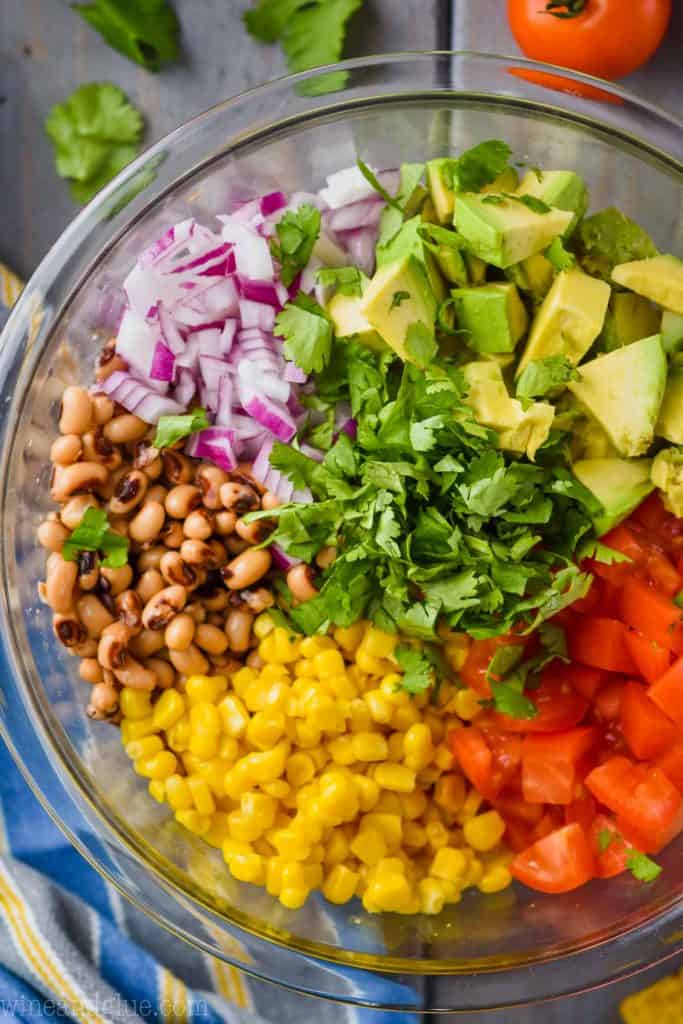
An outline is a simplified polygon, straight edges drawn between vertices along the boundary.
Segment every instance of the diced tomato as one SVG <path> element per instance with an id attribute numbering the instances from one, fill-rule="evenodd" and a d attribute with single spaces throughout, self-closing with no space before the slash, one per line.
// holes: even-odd
<path id="1" fill-rule="evenodd" d="M 463 772 L 475 788 L 488 799 L 494 799 L 500 787 L 493 779 L 493 755 L 481 730 L 474 727 L 467 727 L 454 730 L 450 735 L 451 746 Z"/>
<path id="2" fill-rule="evenodd" d="M 683 741 L 679 741 L 656 760 L 655 764 L 680 791 L 683 792 Z"/>
<path id="3" fill-rule="evenodd" d="M 621 599 L 621 616 L 624 622 L 660 645 L 677 653 L 683 654 L 683 612 L 673 602 L 650 586 L 635 578 L 630 578 L 623 588 Z"/>
<path id="4" fill-rule="evenodd" d="M 536 826 L 543 816 L 543 807 L 538 804 L 526 802 L 522 797 L 506 795 L 497 797 L 492 803 L 506 821 L 511 819 L 530 826 Z"/>
<path id="5" fill-rule="evenodd" d="M 594 699 L 593 708 L 593 713 L 599 721 L 608 723 L 615 722 L 619 719 L 621 702 L 626 681 L 621 677 L 615 675 L 601 688 Z"/>
<path id="6" fill-rule="evenodd" d="M 531 830 L 531 843 L 535 842 L 560 828 L 565 824 L 564 817 L 564 808 L 560 806 L 547 805 L 545 810 L 541 819 Z"/>
<path id="7" fill-rule="evenodd" d="M 676 722 L 679 728 L 683 728 L 683 657 L 677 659 L 671 666 L 648 690 L 648 696 L 663 712 Z"/>
<path id="8" fill-rule="evenodd" d="M 497 712 L 492 715 L 490 720 L 500 728 L 509 732 L 522 733 L 554 732 L 572 728 L 580 723 L 589 708 L 589 702 L 574 690 L 564 673 L 566 667 L 560 663 L 552 663 L 543 670 L 539 687 L 534 691 L 529 691 L 527 695 L 536 707 L 538 714 L 532 719 L 514 719 L 507 715 Z"/>
<path id="9" fill-rule="evenodd" d="M 521 762 L 522 746 L 522 736 L 494 731 L 486 734 L 486 740 L 493 755 L 493 773 L 498 791 L 505 789 L 512 784 L 518 775 Z"/>
<path id="10" fill-rule="evenodd" d="M 609 671 L 635 674 L 635 667 L 625 643 L 626 626 L 614 619 L 591 616 L 583 616 L 578 618 L 567 634 L 568 648 L 571 658 L 584 664 Z"/>
<path id="11" fill-rule="evenodd" d="M 668 650 L 636 630 L 629 629 L 625 635 L 626 645 L 640 675 L 649 683 L 653 683 L 663 675 L 671 664 L 671 655 Z"/>
<path id="12" fill-rule="evenodd" d="M 596 862 L 589 842 L 581 826 L 574 823 L 556 830 L 517 855 L 509 868 L 513 876 L 535 890 L 547 893 L 563 893 L 577 888 L 594 877 L 596 872 Z"/>
<path id="13" fill-rule="evenodd" d="M 582 794 L 565 807 L 564 814 L 566 824 L 578 823 L 588 835 L 597 811 L 597 804 L 594 798 L 581 785 Z"/>
<path id="14" fill-rule="evenodd" d="M 620 713 L 620 725 L 622 733 L 633 755 L 640 760 L 650 760 L 661 754 L 673 745 L 678 736 L 678 729 L 669 716 L 663 712 L 649 696 L 645 688 L 638 682 L 631 681 L 626 683 L 621 700 Z"/>
<path id="15" fill-rule="evenodd" d="M 673 597 L 681 588 L 681 576 L 668 557 L 656 548 L 651 547 L 646 554 L 643 566 L 645 573 L 654 584 L 656 588 L 669 597 Z"/>
<path id="16" fill-rule="evenodd" d="M 616 876 L 626 870 L 629 852 L 633 849 L 633 845 L 622 837 L 613 819 L 603 814 L 598 814 L 591 824 L 589 834 L 597 864 L 597 875 L 602 879 Z M 605 843 L 608 837 L 606 833 L 610 836 L 609 843 Z"/>
<path id="17" fill-rule="evenodd" d="M 625 817 L 617 816 L 616 825 L 621 834 L 636 848 L 644 853 L 656 855 L 683 831 L 683 805 L 667 827 L 658 831 L 635 827 L 631 820 Z"/>
<path id="18" fill-rule="evenodd" d="M 633 563 L 638 562 L 646 556 L 646 549 L 634 531 L 625 523 L 621 523 L 614 528 L 601 538 L 602 543 L 626 556 Z M 628 563 L 615 563 L 628 568 Z"/>
<path id="19" fill-rule="evenodd" d="M 591 584 L 590 588 L 585 596 L 574 602 L 571 606 L 572 611 L 582 614 L 589 614 L 595 611 L 600 604 L 601 598 L 601 594 L 600 581 L 594 577 Z"/>
<path id="20" fill-rule="evenodd" d="M 575 663 L 571 663 L 563 666 L 563 675 L 576 691 L 588 700 L 592 700 L 602 685 L 611 678 L 607 671 Z"/>
<path id="21" fill-rule="evenodd" d="M 584 727 L 551 734 L 525 736 L 522 747 L 522 791 L 525 799 L 531 803 L 568 804 L 574 799 L 577 781 L 576 766 L 580 759 L 599 739 L 599 730 L 595 727 Z"/>
<path id="22" fill-rule="evenodd" d="M 599 801 L 611 810 L 630 827 L 651 837 L 654 843 L 659 842 L 672 828 L 676 828 L 678 819 L 683 813 L 683 797 L 661 770 L 655 767 L 637 764 L 625 757 L 615 756 L 593 770 L 584 780 L 587 787 Z"/>
<path id="23" fill-rule="evenodd" d="M 633 519 L 646 528 L 650 536 L 656 535 L 660 530 L 672 517 L 670 512 L 665 509 L 658 492 L 655 491 L 643 502 L 638 507 L 633 514 Z"/>
<path id="24" fill-rule="evenodd" d="M 524 638 L 508 634 L 502 636 L 479 640 L 475 639 L 470 646 L 466 660 L 460 671 L 460 676 L 467 686 L 485 697 L 491 697 L 491 691 L 486 676 L 490 662 L 499 647 L 514 644 L 525 644 Z"/>
<path id="25" fill-rule="evenodd" d="M 526 849 L 533 843 L 532 826 L 517 819 L 511 818 L 506 820 L 506 830 L 504 836 L 505 841 L 510 848 L 516 852 L 520 852 Z"/>

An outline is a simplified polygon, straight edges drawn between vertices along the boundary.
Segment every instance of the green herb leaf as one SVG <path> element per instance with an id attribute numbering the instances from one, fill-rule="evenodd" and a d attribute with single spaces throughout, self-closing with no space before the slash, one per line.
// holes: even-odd
<path id="1" fill-rule="evenodd" d="M 512 151 L 507 144 L 499 140 L 488 140 L 477 145 L 461 154 L 459 158 L 447 161 L 443 166 L 442 175 L 447 186 L 458 192 L 478 192 L 486 185 L 494 181 L 506 168 Z"/>
<path id="2" fill-rule="evenodd" d="M 131 60 L 151 71 L 158 71 L 161 65 L 176 60 L 179 55 L 179 38 L 180 28 L 177 16 L 166 0 L 93 0 L 89 3 L 72 3 L 72 8 L 98 32 L 110 46 Z"/>
<path id="3" fill-rule="evenodd" d="M 392 302 L 390 306 L 390 311 L 394 309 L 399 307 L 402 301 L 406 299 L 410 299 L 410 293 L 406 291 L 399 290 L 394 293 L 392 298 Z"/>
<path id="4" fill-rule="evenodd" d="M 580 374 L 565 356 L 555 355 L 529 362 L 517 381 L 516 394 L 518 398 L 531 399 L 542 397 L 563 387 L 571 380 L 579 378 Z"/>
<path id="5" fill-rule="evenodd" d="M 607 565 L 626 563 L 633 561 L 630 557 L 602 543 L 594 538 L 589 538 L 582 542 L 577 551 L 576 557 L 578 561 L 582 561 L 587 558 L 590 558 Z"/>
<path id="6" fill-rule="evenodd" d="M 493 697 L 493 702 L 496 710 L 515 719 L 530 720 L 538 716 L 538 710 L 532 701 L 511 684 L 503 682 L 493 682 L 490 684 Z"/>
<path id="7" fill-rule="evenodd" d="M 576 265 L 577 261 L 575 255 L 566 249 L 560 236 L 558 236 L 553 241 L 546 249 L 544 254 L 557 272 L 570 269 Z"/>
<path id="8" fill-rule="evenodd" d="M 106 509 L 89 507 L 84 513 L 79 523 L 64 543 L 61 554 L 66 561 L 76 561 L 82 551 L 100 552 L 105 556 L 102 563 L 106 568 L 119 568 L 127 564 L 129 543 L 128 538 L 120 535 L 110 529 Z"/>
<path id="9" fill-rule="evenodd" d="M 371 186 L 382 198 L 388 205 L 403 213 L 402 209 L 397 200 L 389 194 L 387 190 L 383 187 L 374 173 L 368 165 L 358 158 L 357 165 L 363 176 Z"/>
<path id="10" fill-rule="evenodd" d="M 434 685 L 435 679 L 434 667 L 424 652 L 414 648 L 400 645 L 395 651 L 394 655 L 403 671 L 403 675 L 400 686 L 409 693 L 414 695 L 424 692 Z"/>
<path id="11" fill-rule="evenodd" d="M 137 154 L 143 130 L 143 119 L 118 87 L 110 83 L 90 83 L 80 87 L 65 100 L 51 109 L 45 121 L 45 129 L 54 146 L 56 168 L 58 176 L 71 180 L 71 194 L 77 202 L 85 203 L 131 161 Z"/>
<path id="12" fill-rule="evenodd" d="M 284 352 L 287 359 L 293 361 L 306 373 L 322 371 L 329 361 L 331 356 L 333 336 L 332 325 L 324 310 L 310 297 L 300 292 L 294 301 L 287 304 L 276 318 L 276 334 L 285 339 Z"/>
<path id="13" fill-rule="evenodd" d="M 362 295 L 363 276 L 360 270 L 352 265 L 338 268 L 322 268 L 316 271 L 316 279 L 322 286 L 335 287 L 338 293 L 351 296 L 358 296 Z"/>
<path id="14" fill-rule="evenodd" d="M 175 444 L 178 440 L 205 429 L 210 426 L 206 411 L 202 407 L 197 407 L 187 414 L 177 415 L 161 416 L 157 424 L 157 429 L 153 445 L 159 449 L 165 448 Z"/>
<path id="15" fill-rule="evenodd" d="M 639 881 L 646 883 L 651 883 L 661 874 L 662 868 L 655 861 L 645 854 L 635 850 L 633 850 L 628 853 L 626 864 L 634 877 Z"/>
<path id="16" fill-rule="evenodd" d="M 527 194 L 508 194 L 508 197 L 522 203 L 535 213 L 542 214 L 546 214 L 551 211 L 551 207 L 541 199 Z"/>
<path id="17" fill-rule="evenodd" d="M 437 351 L 437 345 L 433 332 L 424 322 L 419 321 L 409 326 L 405 342 L 406 350 L 418 366 L 425 367 L 434 359 Z"/>
<path id="18" fill-rule="evenodd" d="M 617 834 L 613 831 L 609 829 L 603 828 L 598 832 L 597 839 L 597 844 L 600 853 L 604 853 L 617 838 Z"/>
<path id="19" fill-rule="evenodd" d="M 320 233 L 321 215 L 317 208 L 309 204 L 303 204 L 295 210 L 288 210 L 276 225 L 277 240 L 271 239 L 271 253 L 280 264 L 280 278 L 288 288 L 307 264 Z"/>

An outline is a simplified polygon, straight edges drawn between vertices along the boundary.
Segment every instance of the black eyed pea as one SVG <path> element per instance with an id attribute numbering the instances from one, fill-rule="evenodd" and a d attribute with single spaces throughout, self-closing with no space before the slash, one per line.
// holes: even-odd
<path id="1" fill-rule="evenodd" d="M 197 469 L 195 479 L 202 495 L 202 504 L 207 508 L 215 511 L 222 507 L 221 490 L 228 480 L 228 474 L 217 466 L 209 465 L 202 465 Z"/>
<path id="2" fill-rule="evenodd" d="M 157 680 L 157 686 L 161 689 L 167 689 L 173 686 L 176 680 L 176 672 L 172 665 L 161 658 L 149 657 L 145 663 L 147 668 L 155 673 Z"/>
<path id="3" fill-rule="evenodd" d="M 154 484 L 148 488 L 147 495 L 146 494 L 147 500 L 157 502 L 165 506 L 165 502 L 168 491 L 162 484 Z"/>
<path id="4" fill-rule="evenodd" d="M 248 542 L 241 539 L 237 534 L 233 534 L 225 539 L 225 546 L 228 553 L 234 557 L 248 550 L 251 546 Z"/>
<path id="5" fill-rule="evenodd" d="M 252 545 L 257 545 L 264 541 L 273 530 L 273 524 L 272 520 L 260 520 L 249 523 L 240 518 L 236 521 L 235 531 L 238 536 L 243 540 Z"/>
<path id="6" fill-rule="evenodd" d="M 215 591 L 203 597 L 203 604 L 207 612 L 216 613 L 223 611 L 228 607 L 229 599 L 229 593 L 222 587 L 218 587 Z"/>
<path id="7" fill-rule="evenodd" d="M 248 667 L 258 671 L 264 666 L 264 662 L 257 650 L 253 650 L 246 656 L 245 663 Z"/>
<path id="8" fill-rule="evenodd" d="M 205 675 L 209 670 L 209 662 L 196 645 L 191 644 L 185 651 L 175 651 L 171 650 L 169 653 L 171 662 L 177 671 L 185 676 L 196 675 Z"/>
<path id="9" fill-rule="evenodd" d="M 101 427 L 112 419 L 114 412 L 114 402 L 106 395 L 102 394 L 98 394 L 91 397 L 93 415 L 94 423 Z"/>
<path id="10" fill-rule="evenodd" d="M 69 648 L 68 653 L 79 658 L 96 658 L 97 653 L 98 643 L 96 639 L 88 637 L 81 643 Z"/>
<path id="11" fill-rule="evenodd" d="M 251 612 L 258 614 L 274 605 L 274 598 L 271 592 L 264 587 L 253 590 L 246 590 L 242 592 L 241 597 Z"/>
<path id="12" fill-rule="evenodd" d="M 217 569 L 224 565 L 227 559 L 225 547 L 218 542 L 209 543 L 196 539 L 185 539 L 180 548 L 180 556 L 188 565 L 200 567 L 209 571 Z"/>
<path id="13" fill-rule="evenodd" d="M 89 637 L 94 638 L 99 637 L 107 626 L 112 624 L 114 618 L 98 598 L 93 594 L 86 594 L 78 600 L 76 606 L 79 618 L 85 627 Z"/>
<path id="14" fill-rule="evenodd" d="M 172 618 L 184 609 L 187 598 L 187 592 L 184 586 L 178 585 L 173 585 L 164 588 L 152 597 L 144 607 L 142 615 L 143 624 L 145 628 L 154 631 L 164 630 Z"/>
<path id="15" fill-rule="evenodd" d="M 251 612 L 240 609 L 234 609 L 228 615 L 225 622 L 225 633 L 230 650 L 237 654 L 246 652 L 251 647 L 251 638 L 254 616 Z"/>
<path id="16" fill-rule="evenodd" d="M 151 569 L 158 570 L 160 565 L 161 559 L 167 550 L 164 546 L 157 545 L 142 551 L 139 555 L 137 561 L 137 568 L 140 573 L 144 573 Z"/>
<path id="17" fill-rule="evenodd" d="M 77 434 L 66 434 L 56 439 L 53 443 L 50 450 L 50 458 L 53 463 L 63 466 L 69 465 L 75 462 L 80 458 L 83 451 L 82 437 Z"/>
<path id="18" fill-rule="evenodd" d="M 157 501 L 152 501 L 147 498 L 129 523 L 128 534 L 131 539 L 140 544 L 149 543 L 158 537 L 165 521 L 165 510 L 164 505 Z"/>
<path id="19" fill-rule="evenodd" d="M 101 567 L 100 574 L 108 583 L 109 589 L 108 593 L 114 598 L 123 591 L 128 589 L 131 585 L 133 577 L 133 571 L 130 565 L 126 565 L 118 568 Z"/>
<path id="20" fill-rule="evenodd" d="M 314 584 L 314 573 L 310 566 L 303 562 L 294 566 L 287 572 L 286 579 L 289 587 L 295 600 L 302 603 L 310 600 L 318 594 L 317 589 Z"/>
<path id="21" fill-rule="evenodd" d="M 166 547 L 172 549 L 179 549 L 183 543 L 184 535 L 181 522 L 174 520 L 168 520 L 160 533 L 160 538 Z"/>
<path id="22" fill-rule="evenodd" d="M 161 475 L 161 470 L 160 451 L 149 442 L 144 440 L 138 442 L 133 445 L 133 465 L 135 469 L 145 470 L 159 459 L 159 471 L 155 476 Z"/>
<path id="23" fill-rule="evenodd" d="M 194 601 L 187 604 L 185 610 L 194 620 L 196 624 L 200 624 L 206 621 L 207 616 L 207 612 L 204 601 Z"/>
<path id="24" fill-rule="evenodd" d="M 229 676 L 243 667 L 242 662 L 228 653 L 224 653 L 220 655 L 208 655 L 213 669 L 219 672 L 219 674 Z"/>
<path id="25" fill-rule="evenodd" d="M 92 422 L 93 414 L 91 398 L 87 390 L 79 386 L 71 385 L 66 388 L 62 396 L 61 411 L 59 423 L 59 429 L 62 434 L 75 434 L 82 435 L 88 430 Z"/>
<path id="26" fill-rule="evenodd" d="M 162 465 L 160 457 L 158 457 L 150 462 L 144 467 L 143 471 L 150 481 L 155 481 L 160 478 L 162 471 Z"/>
<path id="27" fill-rule="evenodd" d="M 124 664 L 113 669 L 117 682 L 123 686 L 135 689 L 150 691 L 156 687 L 157 682 L 157 678 L 154 672 L 133 658 L 128 656 Z"/>
<path id="28" fill-rule="evenodd" d="M 215 512 L 215 529 L 217 534 L 221 536 L 227 536 L 233 533 L 237 519 L 236 514 L 226 510 L 220 511 Z"/>
<path id="29" fill-rule="evenodd" d="M 270 553 L 267 549 L 249 549 L 240 554 L 225 566 L 222 571 L 223 578 L 229 590 L 242 590 L 249 587 L 263 577 L 270 568 L 272 559 Z"/>
<path id="30" fill-rule="evenodd" d="M 315 560 L 316 564 L 321 570 L 325 570 L 336 560 L 337 554 L 337 548 L 334 546 L 329 546 L 321 549 L 316 556 Z"/>
<path id="31" fill-rule="evenodd" d="M 103 433 L 102 428 L 98 427 L 95 431 L 89 431 L 83 435 L 83 456 L 85 460 L 102 463 L 111 471 L 115 471 L 121 466 L 123 459 L 120 451 Z"/>
<path id="32" fill-rule="evenodd" d="M 47 518 L 38 526 L 37 537 L 40 544 L 47 550 L 53 552 L 60 552 L 64 542 L 69 535 L 68 529 L 62 524 L 54 519 Z"/>
<path id="33" fill-rule="evenodd" d="M 112 514 L 120 516 L 128 514 L 140 504 L 144 498 L 148 485 L 148 479 L 142 471 L 134 469 L 126 473 L 119 481 L 109 504 L 109 508 Z"/>
<path id="34" fill-rule="evenodd" d="M 159 568 L 161 573 L 169 583 L 181 586 L 188 591 L 194 590 L 204 582 L 206 575 L 202 569 L 190 566 L 185 562 L 177 551 L 168 551 L 161 559 Z"/>
<path id="35" fill-rule="evenodd" d="M 90 494 L 74 496 L 64 504 L 59 513 L 60 520 L 69 531 L 73 531 L 79 524 L 86 510 L 91 507 L 98 508 L 99 503 L 96 497 Z"/>
<path id="36" fill-rule="evenodd" d="M 132 589 L 127 589 L 118 595 L 115 600 L 115 605 L 119 620 L 124 623 L 130 631 L 131 637 L 139 634 L 143 630 L 142 617 L 143 603 L 140 597 L 136 591 Z"/>
<path id="37" fill-rule="evenodd" d="M 225 613 L 217 612 L 207 613 L 206 622 L 210 625 L 219 627 L 222 631 L 224 629 L 225 621 Z"/>
<path id="38" fill-rule="evenodd" d="M 156 655 L 163 651 L 165 646 L 163 631 L 155 631 L 145 628 L 137 635 L 132 637 L 130 642 L 129 649 L 134 656 L 139 659 L 147 659 L 151 656 Z"/>
<path id="39" fill-rule="evenodd" d="M 201 492 L 199 488 L 193 485 L 186 483 L 182 483 L 172 488 L 168 492 L 165 503 L 166 513 L 174 519 L 184 520 L 195 508 L 201 504 Z"/>
<path id="40" fill-rule="evenodd" d="M 229 641 L 224 631 L 215 625 L 207 623 L 197 626 L 194 639 L 197 646 L 202 650 L 209 655 L 221 655 L 227 650 Z"/>
<path id="41" fill-rule="evenodd" d="M 76 494 L 95 490 L 104 485 L 108 478 L 108 470 L 104 465 L 94 462 L 77 462 L 67 466 L 57 466 L 51 489 L 51 496 L 56 503 L 63 503 Z"/>
<path id="42" fill-rule="evenodd" d="M 118 370 L 127 370 L 127 365 L 123 359 L 115 351 L 116 339 L 112 337 L 104 346 L 99 356 L 96 370 L 95 377 L 98 382 L 102 382 Z"/>
<path id="43" fill-rule="evenodd" d="M 60 614 L 67 614 L 73 610 L 76 583 L 78 574 L 78 563 L 64 560 L 59 554 L 52 554 L 47 565 L 46 588 L 46 598 L 49 605 L 54 611 Z"/>
<path id="44" fill-rule="evenodd" d="M 264 510 L 270 510 L 276 508 L 282 504 L 282 500 L 277 495 L 270 491 L 266 491 L 261 498 L 261 508 Z"/>
<path id="45" fill-rule="evenodd" d="M 81 679 L 94 685 L 103 681 L 102 669 L 96 658 L 83 658 L 80 663 L 79 668 L 79 675 Z"/>
<path id="46" fill-rule="evenodd" d="M 127 444 L 142 440 L 149 429 L 149 425 L 138 417 L 130 413 L 124 413 L 114 417 L 104 425 L 103 430 L 105 437 L 114 444 Z"/>
<path id="47" fill-rule="evenodd" d="M 78 568 L 78 585 L 80 590 L 85 591 L 90 591 L 95 588 L 99 580 L 99 560 L 96 552 L 88 551 L 80 551 L 77 562 Z"/>
<path id="48" fill-rule="evenodd" d="M 86 713 L 91 719 L 98 720 L 106 720 L 110 718 L 118 711 L 119 701 L 119 692 L 115 685 L 107 682 L 101 682 L 94 685 L 90 695 L 90 699 Z"/>
<path id="49" fill-rule="evenodd" d="M 189 484 L 194 478 L 195 472 L 193 462 L 186 456 L 179 452 L 169 449 L 165 449 L 161 452 L 162 470 L 164 478 L 171 484 L 176 485 Z"/>
<path id="50" fill-rule="evenodd" d="M 159 571 L 155 569 L 149 569 L 142 573 L 137 582 L 136 589 L 143 603 L 146 604 L 151 598 L 165 587 L 166 583 Z"/>
<path id="51" fill-rule="evenodd" d="M 72 648 L 81 644 L 87 639 L 87 633 L 84 625 L 73 615 L 55 614 L 53 617 L 53 629 L 57 637 L 62 645 L 68 648 Z"/>
<path id="52" fill-rule="evenodd" d="M 97 655 L 100 665 L 110 671 L 115 671 L 125 665 L 128 659 L 128 647 L 131 637 L 130 631 L 124 623 L 116 621 L 104 628 L 100 637 Z"/>
<path id="53" fill-rule="evenodd" d="M 194 640 L 197 625 L 191 614 L 184 612 L 175 616 L 168 624 L 165 629 L 164 636 L 165 645 L 168 647 L 169 651 L 183 651 L 188 649 Z"/>
<path id="54" fill-rule="evenodd" d="M 220 487 L 220 499 L 224 508 L 239 517 L 243 516 L 250 512 L 258 510 L 261 504 L 261 500 L 255 488 L 249 484 L 232 481 L 228 481 Z"/>
<path id="55" fill-rule="evenodd" d="M 191 512 L 182 524 L 183 533 L 186 538 L 192 540 L 207 541 L 211 536 L 214 529 L 214 518 L 211 512 L 203 507 L 199 507 Z"/>

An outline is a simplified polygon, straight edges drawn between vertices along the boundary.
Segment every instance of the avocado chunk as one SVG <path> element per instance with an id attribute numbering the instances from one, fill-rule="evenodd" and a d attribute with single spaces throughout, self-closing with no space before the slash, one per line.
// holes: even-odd
<path id="1" fill-rule="evenodd" d="M 462 368 L 468 388 L 467 404 L 471 406 L 478 422 L 497 430 L 512 428 L 520 421 L 521 403 L 509 395 L 499 364 L 494 361 L 476 361 L 467 364 Z"/>
<path id="2" fill-rule="evenodd" d="M 437 309 L 437 302 L 422 264 L 413 255 L 383 266 L 374 274 L 361 299 L 359 309 L 371 326 L 376 329 L 384 341 L 404 360 L 413 361 L 406 347 L 409 329 L 414 325 L 423 324 L 433 333 Z"/>
<path id="3" fill-rule="evenodd" d="M 604 352 L 609 352 L 656 333 L 660 330 L 660 315 L 648 300 L 634 293 L 626 292 L 617 292 L 612 294 L 600 339 L 600 346 Z"/>
<path id="4" fill-rule="evenodd" d="M 683 367 L 673 366 L 669 370 L 663 399 L 655 429 L 655 434 L 677 445 L 683 445 Z"/>
<path id="5" fill-rule="evenodd" d="M 661 331 L 662 342 L 665 352 L 669 353 L 676 352 L 683 344 L 683 315 L 664 310 L 662 314 Z"/>
<path id="6" fill-rule="evenodd" d="M 683 314 L 683 261 L 672 255 L 659 255 L 646 259 L 633 261 L 615 266 L 612 273 L 612 280 L 621 285 L 659 304 L 674 313 Z"/>
<path id="7" fill-rule="evenodd" d="M 636 223 L 612 206 L 583 220 L 576 231 L 573 240 L 573 245 L 580 263 L 586 272 L 610 282 L 611 272 L 616 265 L 632 260 L 639 260 L 657 255 L 657 250 L 650 236 Z"/>
<path id="8" fill-rule="evenodd" d="M 519 182 L 519 177 L 517 172 L 514 167 L 508 166 L 491 182 L 481 188 L 481 193 L 508 193 L 516 190 Z"/>
<path id="9" fill-rule="evenodd" d="M 575 476 L 602 503 L 603 511 L 592 521 L 598 536 L 602 536 L 624 519 L 641 503 L 654 488 L 650 475 L 652 463 L 650 459 L 595 458 L 577 461 L 572 468 Z"/>
<path id="10" fill-rule="evenodd" d="M 467 345 L 479 352 L 511 352 L 528 328 L 528 315 L 515 286 L 509 283 L 493 283 L 478 287 L 454 289 L 451 293 L 458 327 L 469 332 Z"/>
<path id="11" fill-rule="evenodd" d="M 559 273 L 533 319 L 526 347 L 517 368 L 516 376 L 520 375 L 529 362 L 555 355 L 564 355 L 574 366 L 583 358 L 602 328 L 610 296 L 610 288 L 606 283 L 591 277 L 575 268 Z"/>
<path id="12" fill-rule="evenodd" d="M 602 427 L 593 417 L 582 411 L 577 418 L 573 418 L 570 428 L 570 445 L 572 461 L 589 460 L 616 457 L 619 453 Z"/>
<path id="13" fill-rule="evenodd" d="M 643 454 L 651 444 L 665 389 L 667 366 L 659 335 L 655 335 L 594 359 L 580 367 L 581 379 L 568 384 L 569 389 L 579 401 L 600 423 L 621 455 L 632 457 Z"/>
<path id="14" fill-rule="evenodd" d="M 395 235 L 384 245 L 378 245 L 376 255 L 377 269 L 405 258 L 412 256 L 422 264 L 436 298 L 439 303 L 447 297 L 447 288 L 432 255 L 428 250 L 419 231 L 422 225 L 422 220 L 418 215 L 409 220 L 405 221 Z"/>
<path id="15" fill-rule="evenodd" d="M 337 292 L 327 305 L 327 311 L 333 324 L 335 334 L 338 338 L 353 337 L 360 343 L 376 351 L 386 351 L 388 347 L 377 332 L 371 325 L 361 311 L 362 296 L 347 295 Z"/>
<path id="16" fill-rule="evenodd" d="M 530 210 L 523 202 L 497 194 L 478 194 L 466 193 L 456 195 L 454 217 L 459 231 L 467 241 L 469 249 L 478 257 L 500 268 L 504 269 L 546 248 L 553 239 L 565 231 L 572 219 L 572 213 L 552 208 L 543 214 Z"/>
<path id="17" fill-rule="evenodd" d="M 481 259 L 473 253 L 465 250 L 464 256 L 468 271 L 469 277 L 471 284 L 476 286 L 486 284 L 487 274 L 487 265 L 485 261 Z"/>
<path id="18" fill-rule="evenodd" d="M 652 463 L 651 478 L 654 485 L 659 489 L 665 507 L 675 515 L 683 518 L 683 448 L 667 448 L 656 455 Z"/>
<path id="19" fill-rule="evenodd" d="M 508 429 L 499 431 L 499 448 L 525 454 L 530 460 L 534 462 L 536 452 L 547 439 L 554 420 L 555 410 L 553 406 L 546 402 L 535 402 L 525 410 L 520 402 L 515 398 L 514 402 L 518 405 L 520 416 L 516 425 Z"/>
<path id="20" fill-rule="evenodd" d="M 525 174 L 517 190 L 518 194 L 530 195 L 553 207 L 573 213 L 573 217 L 564 233 L 565 237 L 571 233 L 585 213 L 588 206 L 588 191 L 582 178 L 573 171 L 552 170 L 550 171 L 530 171 Z"/>
<path id="21" fill-rule="evenodd" d="M 467 286 L 469 282 L 469 276 L 467 266 L 463 252 L 455 248 L 442 244 L 434 255 L 438 266 L 441 272 L 448 282 L 463 287 Z"/>
<path id="22" fill-rule="evenodd" d="M 538 252 L 522 261 L 507 268 L 505 274 L 519 289 L 529 294 L 533 300 L 540 301 L 545 297 L 552 284 L 555 272 L 552 264 L 542 252 Z"/>
<path id="23" fill-rule="evenodd" d="M 439 223 L 447 224 L 452 221 L 455 199 L 455 192 L 446 184 L 442 172 L 445 165 L 449 162 L 449 158 L 439 158 L 429 161 L 426 165 L 426 179 Z"/>

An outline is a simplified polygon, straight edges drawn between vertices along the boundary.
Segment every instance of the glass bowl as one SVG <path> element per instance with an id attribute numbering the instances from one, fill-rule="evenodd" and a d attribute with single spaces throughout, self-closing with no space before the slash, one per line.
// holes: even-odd
<path id="1" fill-rule="evenodd" d="M 315 896 L 299 911 L 287 911 L 262 890 L 233 881 L 217 853 L 180 827 L 147 795 L 145 785 L 130 769 L 115 730 L 85 717 L 86 690 L 66 652 L 53 638 L 48 611 L 37 599 L 36 586 L 43 572 L 44 554 L 36 542 L 36 525 L 49 509 L 49 447 L 56 428 L 61 391 L 68 382 L 89 381 L 102 336 L 95 328 L 110 284 L 121 279 L 139 251 L 171 222 L 191 213 L 201 218 L 226 209 L 231 201 L 269 191 L 319 188 L 329 172 L 354 163 L 358 155 L 379 168 L 458 151 L 490 137 L 504 138 L 514 147 L 516 160 L 529 166 L 577 168 L 588 180 L 594 209 L 614 204 L 646 225 L 663 251 L 682 251 L 683 132 L 677 119 L 604 83 L 598 100 L 575 94 L 596 87 L 592 80 L 562 70 L 562 92 L 547 88 L 549 70 L 522 60 L 474 54 L 435 53 L 398 55 L 345 62 L 326 83 L 337 90 L 313 97 L 300 94 L 301 82 L 319 83 L 319 73 L 303 74 L 264 86 L 215 107 L 169 135 L 128 168 L 77 217 L 35 272 L 5 330 L 0 347 L 2 555 L 2 734 L 39 798 L 84 856 L 134 902 L 177 935 L 244 970 L 304 992 L 356 1004 L 428 1011 L 475 1010 L 547 999 L 598 985 L 678 953 L 683 932 L 683 838 L 663 853 L 661 878 L 647 887 L 627 877 L 592 884 L 564 897 L 541 896 L 521 887 L 490 897 L 471 892 L 436 919 L 367 915 L 359 904 L 336 908 Z"/>

